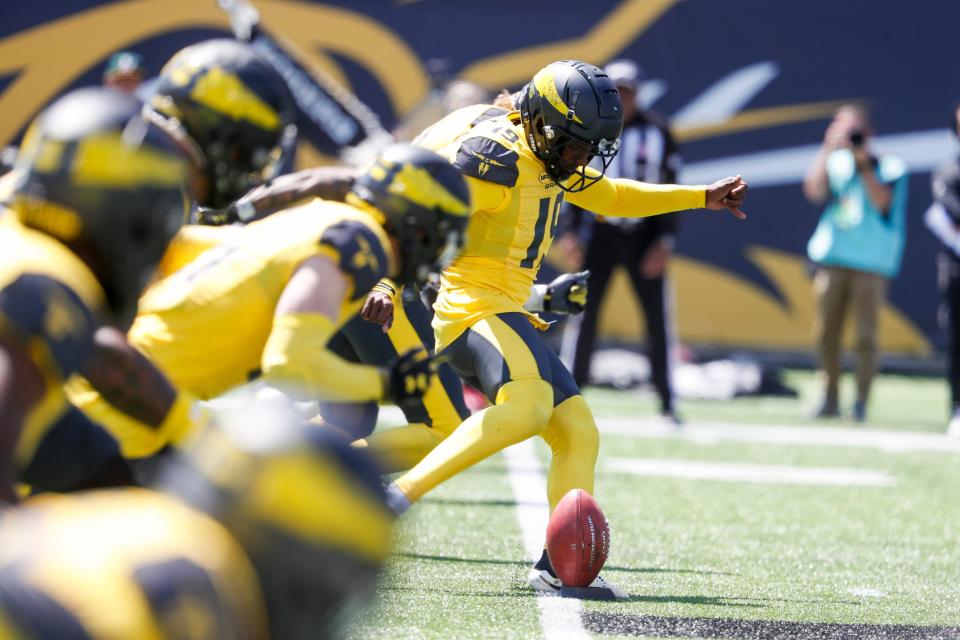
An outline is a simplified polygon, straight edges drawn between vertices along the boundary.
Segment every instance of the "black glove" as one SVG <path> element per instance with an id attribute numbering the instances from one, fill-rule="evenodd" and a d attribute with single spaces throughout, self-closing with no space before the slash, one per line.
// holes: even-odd
<path id="1" fill-rule="evenodd" d="M 417 404 L 430 387 L 432 377 L 436 374 L 437 361 L 429 356 L 423 348 L 415 348 L 404 353 L 390 366 L 389 371 L 390 386 L 388 399 L 404 410 L 415 408 Z"/>
<path id="2" fill-rule="evenodd" d="M 544 297 L 544 311 L 559 314 L 576 314 L 582 312 L 587 301 L 587 282 L 590 274 L 589 270 L 576 273 L 570 273 L 561 275 L 548 284 Z"/>

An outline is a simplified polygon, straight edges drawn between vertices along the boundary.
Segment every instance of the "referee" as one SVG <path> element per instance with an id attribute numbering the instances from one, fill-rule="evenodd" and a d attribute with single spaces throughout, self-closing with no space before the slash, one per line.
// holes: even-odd
<path id="1" fill-rule="evenodd" d="M 943 297 L 942 309 L 946 311 L 946 317 L 948 360 L 947 378 L 950 390 L 951 414 L 947 432 L 952 438 L 960 438 L 960 155 L 955 154 L 938 168 L 933 175 L 932 182 L 933 205 L 925 213 L 925 224 L 943 244 L 938 259 L 938 278 Z M 953 132 L 960 139 L 960 101 L 954 107 L 952 117 Z"/>
<path id="2" fill-rule="evenodd" d="M 676 424 L 680 422 L 675 410 L 669 370 L 670 332 L 665 274 L 673 246 L 677 223 L 676 214 L 639 218 L 603 218 L 567 203 L 564 213 L 564 226 L 559 244 L 576 260 L 583 255 L 581 269 L 590 270 L 588 302 L 582 316 L 570 318 L 563 336 L 561 354 L 578 385 L 582 387 L 588 379 L 590 358 L 594 349 L 600 307 L 615 267 L 621 265 L 626 269 L 641 304 L 647 324 L 647 350 L 651 368 L 651 378 L 660 400 L 660 409 L 664 418 Z M 618 88 L 623 106 L 624 125 L 619 152 L 606 173 L 613 178 L 623 177 L 651 183 L 675 183 L 681 164 L 677 146 L 664 119 L 658 114 L 637 107 L 637 93 L 645 75 L 639 66 L 628 60 L 615 60 L 603 69 Z"/>

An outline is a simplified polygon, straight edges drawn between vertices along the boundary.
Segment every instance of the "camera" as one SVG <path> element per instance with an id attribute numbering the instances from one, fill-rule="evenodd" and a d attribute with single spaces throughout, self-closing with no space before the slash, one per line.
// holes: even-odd
<path id="1" fill-rule="evenodd" d="M 861 147 L 864 142 L 864 132 L 859 129 L 850 132 L 849 139 L 850 145 L 853 147 Z"/>

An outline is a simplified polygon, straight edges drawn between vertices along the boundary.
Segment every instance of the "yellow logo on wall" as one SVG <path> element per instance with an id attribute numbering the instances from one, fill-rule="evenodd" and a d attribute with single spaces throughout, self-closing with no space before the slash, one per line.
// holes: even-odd
<path id="1" fill-rule="evenodd" d="M 0 145 L 10 143 L 25 124 L 74 79 L 104 61 L 113 52 L 130 47 L 143 40 L 179 30 L 203 28 L 229 31 L 228 20 L 212 0 L 130 0 L 103 5 L 14 34 L 0 41 L 0 75 L 15 76 L 0 97 Z M 691 260 L 677 259 L 673 269 L 678 295 L 680 328 L 683 339 L 715 343 L 807 349 L 811 343 L 813 295 L 799 257 L 754 247 L 747 253 L 768 275 L 788 301 L 787 305 L 735 274 Z M 430 85 L 423 65 L 411 47 L 393 31 L 356 11 L 314 3 L 288 0 L 254 0 L 267 30 L 293 45 L 306 65 L 318 67 L 349 89 L 347 76 L 327 51 L 351 60 L 377 79 L 396 114 L 407 114 L 426 97 Z M 472 62 L 459 76 L 492 89 L 518 85 L 529 80 L 538 69 L 555 60 L 572 58 L 602 65 L 623 50 L 679 0 L 625 0 L 575 38 L 538 44 Z M 837 104 L 825 102 L 745 111 L 723 123 L 677 133 L 682 141 L 828 116 Z M 928 340 L 890 304 L 886 305 L 881 323 L 880 348 L 917 353 L 929 352 Z M 641 325 L 638 314 L 621 310 L 603 323 L 608 335 L 636 339 Z M 310 165 L 328 161 L 311 148 L 301 147 L 301 160 Z"/>

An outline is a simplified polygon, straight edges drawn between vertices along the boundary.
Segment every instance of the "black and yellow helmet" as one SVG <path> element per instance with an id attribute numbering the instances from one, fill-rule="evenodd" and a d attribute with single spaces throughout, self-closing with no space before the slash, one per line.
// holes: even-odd
<path id="1" fill-rule="evenodd" d="M 283 153 L 295 135 L 293 102 L 283 78 L 251 47 L 235 40 L 217 39 L 188 46 L 177 53 L 163 68 L 148 102 L 148 108 L 174 130 L 184 133 L 195 145 L 195 151 L 203 164 L 208 181 L 207 195 L 198 204 L 216 208 L 223 208 L 275 174 L 281 163 Z"/>
<path id="2" fill-rule="evenodd" d="M 444 158 L 429 150 L 406 144 L 396 144 L 385 149 L 355 182 L 346 202 L 361 206 L 372 206 L 384 217 L 384 228 L 399 244 L 399 274 L 397 278 L 401 283 L 424 284 L 433 274 L 437 274 L 456 257 L 462 245 L 470 211 L 470 197 L 467 185 L 460 172 Z"/>
<path id="3" fill-rule="evenodd" d="M 519 108 L 527 140 L 535 155 L 543 162 L 547 172 L 561 188 L 567 191 L 582 191 L 599 180 L 617 152 L 623 123 L 622 107 L 617 88 L 601 68 L 579 61 L 557 61 L 541 69 L 525 87 L 520 99 Z M 585 164 L 576 165 L 564 160 L 564 148 L 570 144 L 589 159 L 596 157 L 602 159 L 602 168 L 599 175 L 587 173 Z M 568 186 L 567 181 L 576 175 L 578 179 Z"/>
<path id="4" fill-rule="evenodd" d="M 391 552 L 394 516 L 387 505 L 378 469 L 364 451 L 352 448 L 348 441 L 299 419 L 289 403 L 277 392 L 268 398 L 243 390 L 225 399 L 211 424 L 173 455 L 160 474 L 159 487 L 173 493 L 219 520 L 238 541 L 252 561 L 265 596 L 272 638 L 324 638 L 373 596 L 379 572 Z"/>
<path id="5" fill-rule="evenodd" d="M 135 316 L 137 301 L 167 246 L 185 220 L 190 199 L 185 191 L 195 176 L 195 168 L 185 151 L 163 130 L 142 117 L 142 103 L 134 97 L 110 89 L 90 88 L 69 93 L 45 109 L 28 129 L 12 177 L 13 187 L 8 204 L 22 223 L 57 238 L 81 256 L 102 285 L 115 324 L 126 328 Z"/>

